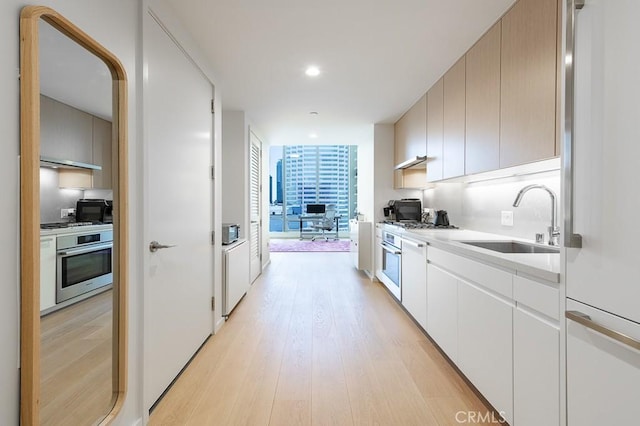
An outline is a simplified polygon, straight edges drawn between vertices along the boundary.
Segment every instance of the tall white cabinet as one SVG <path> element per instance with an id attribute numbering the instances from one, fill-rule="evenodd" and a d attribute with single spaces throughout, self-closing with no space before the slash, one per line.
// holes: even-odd
<path id="1" fill-rule="evenodd" d="M 41 236 L 40 241 L 41 245 L 40 254 L 40 310 L 42 311 L 55 306 L 56 302 L 56 235 L 49 235 L 47 236 Z"/>
<path id="2" fill-rule="evenodd" d="M 367 222 L 354 220 L 350 220 L 350 250 L 353 263 L 356 269 L 366 271 L 373 275 L 372 260 L 372 241 L 373 243 L 372 231 L 373 227 L 371 222 Z"/>

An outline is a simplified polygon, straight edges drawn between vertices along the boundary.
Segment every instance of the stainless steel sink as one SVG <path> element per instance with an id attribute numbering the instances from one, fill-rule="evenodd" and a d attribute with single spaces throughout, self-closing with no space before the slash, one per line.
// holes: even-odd
<path id="1" fill-rule="evenodd" d="M 559 253 L 559 248 L 557 247 L 535 245 L 516 241 L 459 241 L 462 243 L 503 253 L 513 253 L 542 254 Z"/>

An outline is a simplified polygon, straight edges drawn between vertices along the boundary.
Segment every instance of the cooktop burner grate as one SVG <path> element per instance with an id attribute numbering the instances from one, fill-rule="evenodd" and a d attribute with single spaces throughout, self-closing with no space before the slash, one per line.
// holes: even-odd
<path id="1" fill-rule="evenodd" d="M 41 230 L 42 229 L 57 229 L 75 227 L 87 226 L 94 225 L 94 223 L 92 222 L 54 222 L 52 223 L 44 223 L 40 225 Z"/>
<path id="2" fill-rule="evenodd" d="M 394 221 L 386 220 L 382 223 L 398 226 L 407 229 L 458 229 L 458 227 L 453 225 L 436 225 L 432 223 L 419 222 L 415 221 Z"/>

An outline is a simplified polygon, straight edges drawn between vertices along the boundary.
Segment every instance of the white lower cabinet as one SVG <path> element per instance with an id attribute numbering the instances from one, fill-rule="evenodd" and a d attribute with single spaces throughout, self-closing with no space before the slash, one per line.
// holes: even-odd
<path id="1" fill-rule="evenodd" d="M 558 326 L 538 316 L 534 313 L 517 306 L 514 310 L 513 318 L 514 324 L 513 340 L 514 376 L 514 424 L 520 426 L 559 425 L 560 397 L 560 367 L 559 356 L 560 334 Z"/>
<path id="2" fill-rule="evenodd" d="M 371 262 L 371 244 L 372 238 L 371 234 L 372 224 L 373 223 L 353 220 L 350 220 L 350 249 L 353 265 L 359 270 L 372 271 Z"/>
<path id="3" fill-rule="evenodd" d="M 432 264 L 428 264 L 427 269 L 428 282 L 427 291 L 427 332 L 438 344 L 451 360 L 457 363 L 458 355 L 458 287 L 456 277 Z"/>
<path id="4" fill-rule="evenodd" d="M 609 313 L 575 301 L 567 299 L 566 309 L 581 316 L 588 316 L 586 325 L 567 318 L 567 422 L 569 426 L 636 425 L 640 424 L 640 351 L 632 341 L 640 341 L 640 325 Z M 588 324 L 597 328 L 587 327 Z M 621 338 L 624 334 L 628 339 Z"/>
<path id="5" fill-rule="evenodd" d="M 560 309 L 558 285 L 544 281 L 535 281 L 478 261 L 429 246 L 427 273 L 427 331 L 432 338 L 509 424 L 516 426 L 560 425 L 560 345 L 559 320 Z"/>
<path id="6" fill-rule="evenodd" d="M 458 357 L 457 364 L 463 372 L 509 423 L 513 425 L 513 358 L 512 351 L 513 343 L 512 304 L 474 285 L 458 279 Z"/>
<path id="7" fill-rule="evenodd" d="M 374 241 L 374 263 L 375 261 L 374 268 L 375 276 L 379 278 L 382 272 L 383 256 L 383 250 L 381 245 L 382 241 L 382 231 L 378 228 L 376 228 L 375 236 Z"/>
<path id="8" fill-rule="evenodd" d="M 51 307 L 55 306 L 56 302 L 56 239 L 55 234 L 51 236 L 42 236 L 40 240 L 41 245 L 40 252 L 40 310 L 42 311 Z"/>
<path id="9" fill-rule="evenodd" d="M 402 303 L 405 308 L 420 325 L 423 329 L 427 329 L 427 243 L 404 239 L 402 241 L 402 262 L 401 266 L 402 288 Z"/>

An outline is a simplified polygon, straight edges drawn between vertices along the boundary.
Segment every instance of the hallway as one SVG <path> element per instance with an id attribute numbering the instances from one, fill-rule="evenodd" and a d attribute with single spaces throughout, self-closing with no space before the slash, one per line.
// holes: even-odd
<path id="1" fill-rule="evenodd" d="M 379 283 L 374 283 L 354 269 L 348 253 L 271 253 L 271 262 L 219 333 L 212 337 L 152 413 L 150 425 L 381 425 L 453 425 L 470 422 L 467 416 L 479 411 L 483 416 L 489 410 L 473 392 Z"/>

